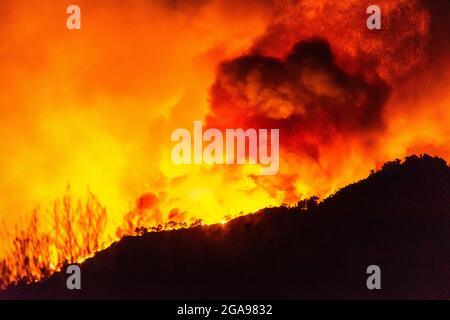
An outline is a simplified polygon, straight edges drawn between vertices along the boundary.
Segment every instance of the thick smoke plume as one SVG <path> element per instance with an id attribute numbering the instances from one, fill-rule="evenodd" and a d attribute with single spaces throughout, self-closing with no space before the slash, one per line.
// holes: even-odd
<path id="1" fill-rule="evenodd" d="M 320 157 L 320 147 L 332 143 L 335 137 L 351 135 L 360 136 L 383 128 L 382 114 L 383 106 L 388 96 L 389 88 L 381 79 L 370 83 L 366 82 L 363 77 L 348 74 L 337 66 L 328 43 L 322 40 L 310 40 L 297 43 L 285 58 L 281 59 L 257 55 L 245 55 L 222 64 L 211 93 L 211 113 L 207 116 L 209 126 L 222 128 L 233 127 L 281 128 L 281 146 L 299 154 L 305 153 L 314 158 Z"/>
<path id="2" fill-rule="evenodd" d="M 386 161 L 416 153 L 426 152 L 450 159 L 450 90 L 448 1 L 392 0 L 376 1 L 382 9 L 382 30 L 370 31 L 365 27 L 366 9 L 373 2 L 366 0 L 276 0 L 169 0 L 77 1 L 82 10 L 82 31 L 72 32 L 65 29 L 66 7 L 73 1 L 30 0 L 26 1 L 0 1 L 0 114 L 0 176 L 0 218 L 10 228 L 27 218 L 36 206 L 41 206 L 42 212 L 70 186 L 74 196 L 83 198 L 88 189 L 97 195 L 108 214 L 107 234 L 114 238 L 118 226 L 123 234 L 143 225 L 164 223 L 169 220 L 189 223 L 199 218 L 209 223 L 220 221 L 224 216 L 255 211 L 263 207 L 291 203 L 312 195 L 324 197 L 341 187 L 362 178 Z M 280 173 L 272 177 L 259 177 L 253 168 L 245 166 L 176 166 L 170 160 L 170 133 L 177 128 L 191 128 L 194 120 L 201 120 L 212 128 L 280 128 Z"/>

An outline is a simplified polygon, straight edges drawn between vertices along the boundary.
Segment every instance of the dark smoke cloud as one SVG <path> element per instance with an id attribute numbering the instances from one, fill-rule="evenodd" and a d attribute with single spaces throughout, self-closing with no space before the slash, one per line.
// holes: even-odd
<path id="1" fill-rule="evenodd" d="M 288 148 L 297 153 L 306 153 L 315 158 L 319 157 L 319 147 L 331 142 L 338 136 L 358 136 L 383 129 L 382 113 L 384 104 L 389 94 L 389 87 L 380 79 L 368 83 L 362 77 L 347 74 L 336 65 L 331 49 L 326 41 L 319 39 L 313 39 L 296 44 L 288 55 L 281 59 L 259 55 L 245 55 L 224 63 L 220 66 L 216 80 L 211 91 L 211 109 L 206 121 L 209 127 L 228 128 L 240 127 L 245 128 L 280 128 L 280 144 L 282 148 Z"/>
<path id="2" fill-rule="evenodd" d="M 445 70 L 444 66 L 448 65 L 448 57 L 450 53 L 450 20 L 448 16 L 450 11 L 450 0 L 435 0 L 433 1 L 422 1 L 423 5 L 427 8 L 431 16 L 430 40 L 428 46 L 428 61 L 427 68 L 433 67 L 441 71 Z"/>

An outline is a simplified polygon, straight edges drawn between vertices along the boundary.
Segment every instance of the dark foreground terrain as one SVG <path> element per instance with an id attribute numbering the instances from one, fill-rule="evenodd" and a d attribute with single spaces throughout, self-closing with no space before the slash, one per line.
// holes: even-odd
<path id="1" fill-rule="evenodd" d="M 383 169 L 364 180 L 347 187 L 317 206 L 313 200 L 296 208 L 273 208 L 263 210 L 259 213 L 238 218 L 227 224 L 148 234 L 138 237 L 126 237 L 82 264 L 82 290 L 66 290 L 66 273 L 59 273 L 42 283 L 11 288 L 0 295 L 4 299 L 18 298 L 27 299 L 55 298 L 59 299 L 126 298 L 186 299 L 241 298 L 277 298 L 298 299 L 309 298 L 391 299 L 395 298 L 410 299 L 450 299 L 450 169 L 443 160 L 426 156 L 420 157 L 413 156 L 401 164 L 397 161 L 386 164 Z M 373 263 L 381 268 L 381 290 L 368 290 L 366 286 L 366 268 Z"/>

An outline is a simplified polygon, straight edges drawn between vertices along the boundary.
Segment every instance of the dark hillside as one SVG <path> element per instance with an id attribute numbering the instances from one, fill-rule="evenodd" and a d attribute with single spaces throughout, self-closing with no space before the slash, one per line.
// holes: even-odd
<path id="1" fill-rule="evenodd" d="M 281 298 L 296 299 L 301 298 L 402 299 L 433 298 L 450 299 L 450 169 L 444 161 L 438 158 L 413 156 L 406 159 L 404 163 L 397 161 L 387 163 L 383 168 L 366 179 L 344 188 L 317 206 L 311 200 L 307 209 L 286 207 L 264 209 L 259 213 L 232 220 L 228 224 L 157 233 L 148 233 L 142 236 L 125 238 L 85 262 L 82 266 L 82 291 L 70 291 L 65 288 L 66 274 L 58 273 L 45 282 L 31 286 L 20 286 L 1 293 L 0 298 L 170 298 L 199 298 L 203 299 L 224 298 Z M 367 290 L 366 285 L 366 268 L 373 263 L 381 267 L 381 290 Z"/>

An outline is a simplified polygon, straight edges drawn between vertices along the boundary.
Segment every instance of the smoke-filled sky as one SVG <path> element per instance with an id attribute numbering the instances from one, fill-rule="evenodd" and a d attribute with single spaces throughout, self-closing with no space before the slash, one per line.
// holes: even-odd
<path id="1" fill-rule="evenodd" d="M 270 205 L 292 203 L 311 195 L 326 196 L 343 186 L 363 177 L 386 161 L 413 153 L 427 152 L 450 160 L 450 90 L 448 1 L 377 0 L 382 10 L 382 30 L 368 30 L 366 9 L 373 1 L 291 0 L 188 0 L 57 1 L 51 0 L 0 1 L 0 153 L 0 217 L 10 227 L 37 206 L 45 207 L 64 193 L 68 184 L 75 195 L 83 196 L 89 188 L 108 209 L 111 231 L 121 222 L 124 213 L 143 202 L 148 215 L 156 222 L 166 221 L 168 216 L 180 220 L 198 217 L 210 222 L 219 221 L 224 215 L 251 211 Z M 253 166 L 175 166 L 170 159 L 170 133 L 176 128 L 192 128 L 194 120 L 201 120 L 210 128 L 280 128 L 280 173 L 263 178 Z M 76 3 L 81 7 L 82 30 L 66 29 L 66 7 Z"/>

